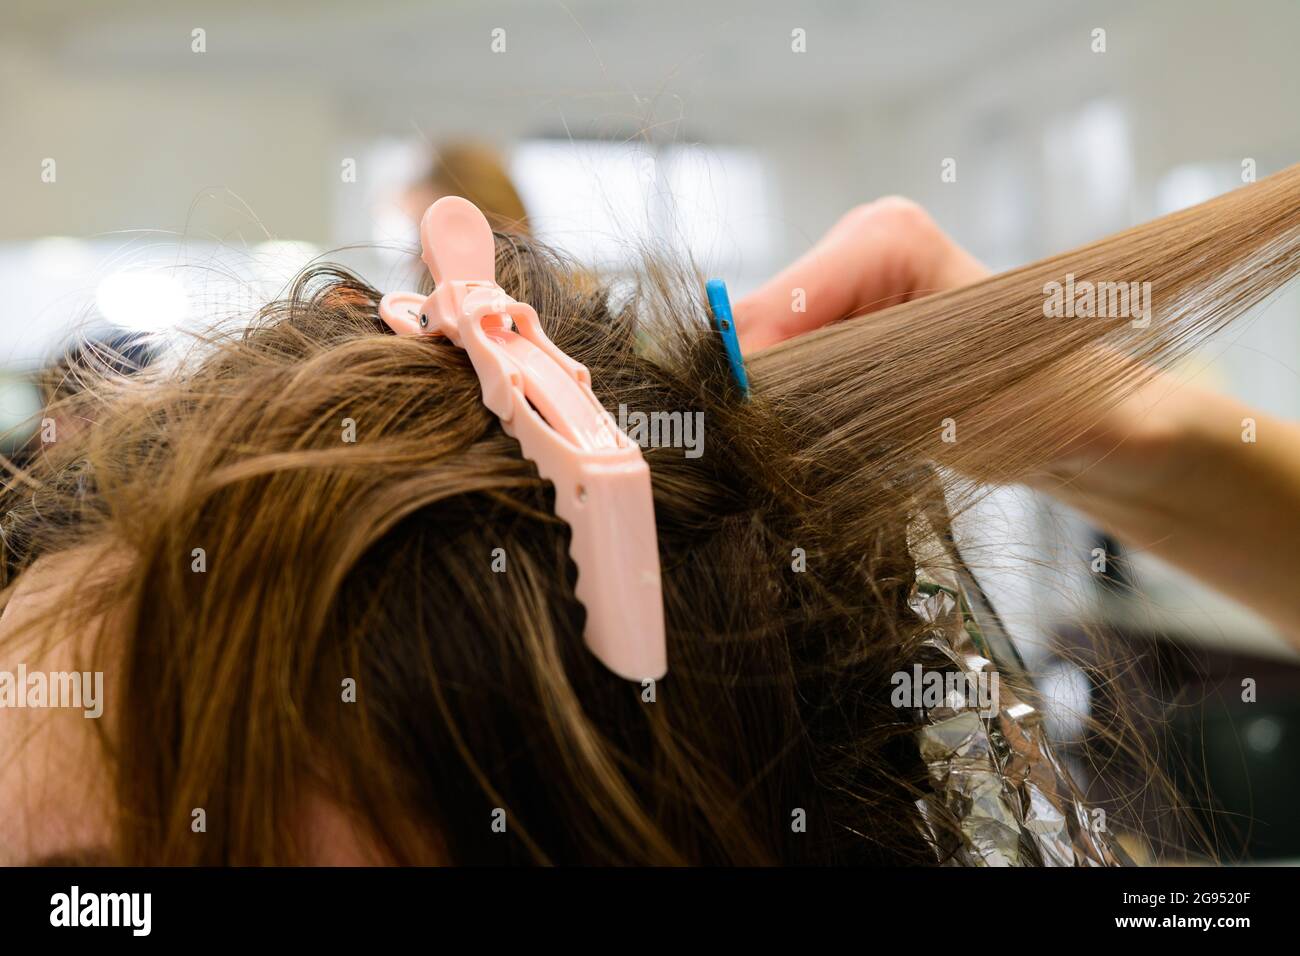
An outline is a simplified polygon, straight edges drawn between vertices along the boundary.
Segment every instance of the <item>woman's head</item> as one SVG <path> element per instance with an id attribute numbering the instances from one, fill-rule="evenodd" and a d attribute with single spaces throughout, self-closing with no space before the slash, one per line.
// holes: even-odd
<path id="1" fill-rule="evenodd" d="M 100 602 L 121 614 L 99 647 L 118 699 L 113 755 L 122 854 L 134 862 L 272 862 L 296 858 L 294 819 L 319 796 L 349 812 L 384 859 L 408 862 L 502 860 L 641 862 L 924 859 L 906 781 L 921 770 L 888 703 L 888 676 L 902 666 L 912 625 L 903 606 L 913 572 L 903 526 L 876 518 L 865 535 L 839 525 L 819 482 L 765 402 L 737 399 L 722 350 L 688 284 L 662 270 L 619 306 L 538 247 L 500 236 L 498 279 L 509 294 L 536 307 L 554 342 L 591 370 L 594 390 L 608 408 L 704 415 L 704 454 L 668 446 L 644 450 L 654 474 L 671 675 L 652 689 L 615 678 L 585 650 L 565 525 L 554 517 L 553 493 L 482 404 L 466 354 L 440 341 L 390 336 L 376 315 L 378 292 L 339 272 L 313 272 L 239 338 L 213 345 L 185 366 L 79 392 L 80 413 L 96 423 L 76 449 L 51 445 L 41 466 L 48 487 L 24 494 L 5 532 L 15 570 L 31 555 L 100 547 L 120 561 L 120 573 L 87 585 L 78 606 Z M 798 807 L 814 821 L 807 834 L 792 833 L 789 819 Z M 207 835 L 191 832 L 192 812 L 205 810 Z M 504 835 L 493 828 L 496 809 L 505 810 Z M 816 573 L 797 571 L 796 548 Z"/>
<path id="2" fill-rule="evenodd" d="M 4 527 L 5 571 L 21 597 L 34 563 L 49 570 L 43 603 L 27 602 L 18 623 L 38 635 L 71 635 L 77 658 L 105 670 L 108 699 L 97 753 L 106 774 L 98 835 L 123 862 L 262 863 L 322 860 L 322 835 L 349 831 L 357 858 L 399 862 L 934 862 L 936 832 L 959 830 L 957 820 L 922 819 L 917 802 L 931 787 L 909 717 L 891 702 L 892 677 L 924 656 L 928 624 L 915 608 L 917 519 L 963 488 L 934 462 L 983 478 L 1025 472 L 1069 439 L 1058 423 L 1079 421 L 1134 380 L 1130 355 L 1157 357 L 1268 293 L 1299 266 L 1293 213 L 1248 225 L 1248 202 L 993 279 L 972 289 L 901 306 L 756 356 L 753 401 L 739 397 L 694 275 L 657 263 L 634 282 L 602 288 L 527 238 L 497 235 L 497 279 L 508 294 L 535 307 L 551 340 L 591 371 L 593 391 L 609 411 L 703 415 L 703 455 L 673 446 L 645 448 L 653 479 L 670 667 L 667 679 L 647 687 L 614 678 L 585 648 L 565 525 L 554 516 L 553 493 L 484 405 L 466 354 L 438 339 L 392 336 L 378 317 L 378 292 L 339 270 L 314 269 L 239 335 L 205 343 L 181 363 L 95 383 L 67 398 L 68 411 L 92 423 L 9 481 Z M 1140 339 L 1125 320 L 1054 326 L 1041 316 L 1041 279 L 1065 267 L 1082 277 L 1139 268 L 1164 279 L 1153 329 Z M 1205 225 L 1240 243 L 1213 268 L 1191 266 Z M 1271 209 L 1288 197 L 1289 180 L 1255 198 Z M 1197 293 L 1231 273 L 1232 296 Z M 961 441 L 940 438 L 951 416 Z M 1269 272 L 1242 268 L 1265 255 Z"/>
<path id="3" fill-rule="evenodd" d="M 449 142 L 439 146 L 428 172 L 407 190 L 403 203 L 413 221 L 418 222 L 426 209 L 439 198 L 446 196 L 460 196 L 468 199 L 481 209 L 495 229 L 525 235 L 530 232 L 526 209 L 498 151 L 486 144 L 473 142 Z"/>

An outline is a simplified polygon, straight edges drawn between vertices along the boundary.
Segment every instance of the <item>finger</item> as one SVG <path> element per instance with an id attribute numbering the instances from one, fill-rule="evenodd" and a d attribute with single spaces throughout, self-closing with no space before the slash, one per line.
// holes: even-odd
<path id="1" fill-rule="evenodd" d="M 761 287 L 737 303 L 733 311 L 743 351 L 752 352 L 845 317 L 874 311 L 935 291 L 974 281 L 988 274 L 976 260 L 950 240 L 916 204 L 892 197 L 859 207 L 842 218 L 812 249 Z"/>

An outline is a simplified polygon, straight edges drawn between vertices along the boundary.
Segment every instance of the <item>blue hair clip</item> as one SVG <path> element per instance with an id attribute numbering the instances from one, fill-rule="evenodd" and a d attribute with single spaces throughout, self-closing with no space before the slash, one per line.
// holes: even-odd
<path id="1" fill-rule="evenodd" d="M 715 326 L 721 335 L 733 376 L 744 397 L 749 398 L 750 390 L 744 362 L 735 328 L 728 292 L 724 280 L 714 278 L 707 281 L 706 290 Z"/>

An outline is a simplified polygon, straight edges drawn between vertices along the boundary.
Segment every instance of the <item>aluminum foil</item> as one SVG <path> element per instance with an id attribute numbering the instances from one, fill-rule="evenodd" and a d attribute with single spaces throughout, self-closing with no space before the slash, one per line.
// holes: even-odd
<path id="1" fill-rule="evenodd" d="M 994 609 L 954 546 L 945 510 L 922 519 L 913 531 L 919 572 L 908 604 L 927 628 L 922 650 L 927 670 L 954 675 L 983 675 L 986 688 L 996 679 L 996 699 L 980 701 L 975 695 L 948 693 L 939 705 L 911 708 L 921 758 L 927 767 L 933 792 L 917 801 L 923 822 L 940 864 L 979 866 L 1108 866 L 1129 864 L 1128 858 L 1099 826 L 1055 755 L 1043 729 L 1041 714 L 1016 691 L 1029 686 L 1022 662 Z"/>

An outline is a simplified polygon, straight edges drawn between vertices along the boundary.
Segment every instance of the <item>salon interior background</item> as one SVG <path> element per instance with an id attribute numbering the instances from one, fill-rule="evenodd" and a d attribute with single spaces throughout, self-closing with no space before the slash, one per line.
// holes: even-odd
<path id="1" fill-rule="evenodd" d="M 1261 176 L 1300 159 L 1300 5 L 1289 0 L 1128 2 L 1003 0 L 792 3 L 580 0 L 548 2 L 252 2 L 6 0 L 0 14 L 0 334 L 4 428 L 32 413 L 22 375 L 60 350 L 72 330 L 160 329 L 255 305 L 312 255 L 359 243 L 369 246 L 332 254 L 382 286 L 396 286 L 413 233 L 396 200 L 438 143 L 467 138 L 492 143 L 505 153 L 539 234 L 612 272 L 624 265 L 640 234 L 675 243 L 739 294 L 803 250 L 851 205 L 891 192 L 913 197 L 992 268 L 1012 267 L 1238 186 L 1247 159 Z M 1089 530 L 1071 516 L 1019 492 L 997 494 L 969 532 L 990 559 L 984 573 L 1032 662 L 1050 662 L 1052 635 L 1085 615 L 1217 653 L 1247 653 L 1286 667 L 1287 651 L 1258 619 L 1137 555 L 1129 556 L 1148 596 L 1140 603 L 1088 581 Z M 1300 417 L 1300 297 L 1293 291 L 1199 355 L 1186 371 L 1273 412 Z M 1291 713 L 1254 734 L 1263 757 L 1295 741 L 1298 722 Z M 1066 711 L 1088 707 L 1078 674 L 1063 665 L 1053 689 Z M 944 160 L 955 159 L 956 182 L 941 177 Z M 1067 570 L 1041 570 L 1043 556 Z"/>

